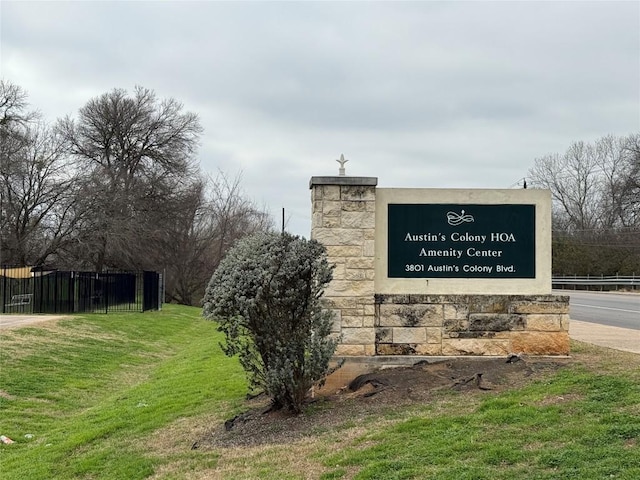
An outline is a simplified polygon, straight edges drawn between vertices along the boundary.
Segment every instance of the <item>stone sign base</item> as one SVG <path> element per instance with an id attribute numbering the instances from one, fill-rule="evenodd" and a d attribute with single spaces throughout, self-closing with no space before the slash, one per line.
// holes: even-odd
<path id="1" fill-rule="evenodd" d="M 378 189 L 376 177 L 339 177 L 312 177 L 310 183 L 312 206 L 311 237 L 326 246 L 329 263 L 335 265 L 333 279 L 324 291 L 325 307 L 336 314 L 332 332 L 341 339 L 334 356 L 348 358 L 367 357 L 371 359 L 389 358 L 414 360 L 420 357 L 501 356 L 520 354 L 543 356 L 565 356 L 569 354 L 569 297 L 551 295 L 551 192 L 542 190 Z M 509 221 L 497 221 L 494 216 L 504 215 Z M 345 162 L 341 157 L 341 174 Z"/>
<path id="2" fill-rule="evenodd" d="M 512 354 L 550 355 L 569 355 L 569 300 L 568 296 L 544 295 L 379 295 L 375 296 L 375 355 L 417 355 L 440 356 L 484 355 L 497 356 Z"/>

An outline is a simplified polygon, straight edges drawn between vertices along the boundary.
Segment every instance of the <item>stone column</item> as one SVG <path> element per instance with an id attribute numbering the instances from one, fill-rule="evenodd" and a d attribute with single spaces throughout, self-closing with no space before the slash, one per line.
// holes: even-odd
<path id="1" fill-rule="evenodd" d="M 312 219 L 311 238 L 323 243 L 327 249 L 329 263 L 335 265 L 332 281 L 325 290 L 326 305 L 335 312 L 334 332 L 341 335 L 342 340 L 336 351 L 336 355 L 341 356 L 375 355 L 375 331 L 374 322 L 375 316 L 374 285 L 375 237 L 375 203 L 377 177 L 359 177 L 337 176 L 335 177 L 312 177 L 310 183 L 312 206 Z"/>

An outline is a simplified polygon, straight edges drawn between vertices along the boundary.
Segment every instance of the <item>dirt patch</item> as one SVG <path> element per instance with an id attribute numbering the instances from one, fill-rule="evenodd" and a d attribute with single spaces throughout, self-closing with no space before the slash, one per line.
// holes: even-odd
<path id="1" fill-rule="evenodd" d="M 3 390 L 0 390 L 0 398 L 3 398 L 9 400 L 14 400 L 15 398 L 16 397 L 8 393 Z"/>
<path id="2" fill-rule="evenodd" d="M 14 315 L 2 314 L 0 317 L 0 329 L 9 329 L 20 328 L 44 322 L 50 322 L 59 320 L 67 317 L 59 315 Z"/>
<path id="3" fill-rule="evenodd" d="M 486 395 L 520 387 L 536 379 L 555 371 L 569 363 L 571 359 L 550 359 L 513 357 L 488 359 L 480 357 L 458 358 L 431 363 L 421 362 L 409 367 L 388 368 L 357 376 L 349 385 L 336 391 L 323 393 L 312 398 L 302 414 L 296 416 L 280 411 L 269 411 L 269 400 L 262 396 L 247 401 L 247 410 L 242 414 L 212 428 L 193 443 L 193 449 L 202 449 L 218 447 L 258 446 L 268 444 L 287 444 L 342 425 L 354 426 L 367 417 L 394 406 L 407 406 L 427 403 L 443 391 L 457 391 L 464 395 Z"/>

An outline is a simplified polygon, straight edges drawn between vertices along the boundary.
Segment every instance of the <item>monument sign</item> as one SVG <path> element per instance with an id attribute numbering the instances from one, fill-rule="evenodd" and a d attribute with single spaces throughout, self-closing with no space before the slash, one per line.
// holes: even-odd
<path id="1" fill-rule="evenodd" d="M 539 355 L 566 355 L 569 351 L 569 297 L 551 294 L 551 196 L 549 190 L 527 189 L 417 189 L 377 188 L 377 177 L 348 177 L 344 171 L 345 159 L 341 155 L 339 176 L 311 178 L 310 185 L 312 200 L 312 237 L 326 245 L 329 261 L 335 265 L 333 280 L 325 290 L 326 306 L 335 312 L 334 332 L 342 338 L 336 355 L 348 357 L 360 356 L 386 358 L 402 356 L 506 355 L 512 353 Z"/>
<path id="2" fill-rule="evenodd" d="M 535 205 L 424 204 L 388 204 L 388 276 L 396 278 L 535 278 Z"/>

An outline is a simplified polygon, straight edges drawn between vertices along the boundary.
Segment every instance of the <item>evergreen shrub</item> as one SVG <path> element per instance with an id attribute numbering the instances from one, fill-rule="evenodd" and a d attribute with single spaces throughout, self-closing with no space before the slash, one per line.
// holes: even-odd
<path id="1" fill-rule="evenodd" d="M 330 311 L 322 308 L 321 299 L 325 287 L 331 280 L 333 267 L 328 264 L 325 247 L 318 242 L 286 233 L 259 233 L 240 240 L 227 254 L 214 273 L 207 287 L 204 299 L 204 317 L 219 323 L 218 329 L 225 334 L 226 340 L 222 347 L 227 356 L 238 355 L 242 366 L 246 372 L 252 388 L 261 389 L 270 396 L 274 408 L 300 412 L 310 388 L 324 379 L 338 340 L 331 335 L 332 316 Z"/>

